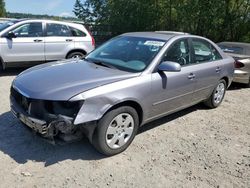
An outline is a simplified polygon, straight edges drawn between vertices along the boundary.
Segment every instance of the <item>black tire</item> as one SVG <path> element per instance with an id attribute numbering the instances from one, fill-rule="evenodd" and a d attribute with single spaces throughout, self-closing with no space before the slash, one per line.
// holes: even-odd
<path id="1" fill-rule="evenodd" d="M 4 68 L 3 69 L 3 64 L 0 60 L 0 73 L 3 72 Z"/>
<path id="2" fill-rule="evenodd" d="M 220 105 L 224 98 L 227 86 L 226 82 L 223 78 L 222 80 L 220 80 L 214 89 L 211 95 L 204 103 L 207 107 L 212 108 L 216 108 Z M 220 101 L 218 102 L 215 101 L 215 95 L 217 92 L 217 87 L 221 84 L 225 85 L 224 86 L 224 92 L 222 97 Z"/>
<path id="3" fill-rule="evenodd" d="M 0 73 L 3 72 L 3 65 L 0 61 Z"/>
<path id="4" fill-rule="evenodd" d="M 249 81 L 247 85 L 246 83 L 246 87 L 249 88 L 250 88 L 250 78 L 249 76 Z"/>
<path id="5" fill-rule="evenodd" d="M 80 58 L 81 59 L 85 57 L 85 54 L 83 52 L 77 51 L 79 52 L 72 52 L 68 54 L 66 58 L 68 59 L 75 58 Z"/>
<path id="6" fill-rule="evenodd" d="M 139 125 L 139 120 L 138 115 L 135 109 L 131 107 L 127 106 L 123 106 L 112 110 L 108 112 L 102 117 L 98 123 L 97 127 L 93 136 L 93 138 L 92 143 L 97 150 L 98 151 L 103 154 L 107 156 L 110 156 L 115 155 L 122 152 L 127 149 L 133 140 L 137 132 Z M 115 149 L 110 147 L 107 142 L 108 135 L 106 135 L 108 130 L 109 125 L 113 122 L 114 122 L 114 118 L 115 118 L 122 114 L 129 114 L 133 119 L 134 123 L 133 130 L 131 134 L 131 135 L 126 143 L 120 147 Z"/>

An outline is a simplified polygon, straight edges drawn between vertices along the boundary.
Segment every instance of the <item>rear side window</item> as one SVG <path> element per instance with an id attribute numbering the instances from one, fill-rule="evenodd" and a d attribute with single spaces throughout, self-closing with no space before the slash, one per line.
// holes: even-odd
<path id="1" fill-rule="evenodd" d="M 69 27 L 72 34 L 72 36 L 79 37 L 85 37 L 86 35 L 87 34 L 82 31 L 78 29 L 71 27 Z"/>
<path id="2" fill-rule="evenodd" d="M 213 45 L 206 41 L 201 39 L 192 39 L 192 43 L 194 50 L 194 59 L 195 63 L 209 62 L 217 60 L 222 59 L 221 55 L 219 53 L 213 46 Z"/>
<path id="3" fill-rule="evenodd" d="M 49 36 L 55 36 L 62 37 L 66 36 L 67 37 L 72 36 L 70 29 L 65 25 L 60 24 L 48 23 L 47 26 L 47 30 L 46 35 Z"/>

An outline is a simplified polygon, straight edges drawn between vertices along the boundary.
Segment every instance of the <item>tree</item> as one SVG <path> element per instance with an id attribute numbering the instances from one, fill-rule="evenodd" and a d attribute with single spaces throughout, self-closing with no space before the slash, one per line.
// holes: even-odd
<path id="1" fill-rule="evenodd" d="M 73 11 L 76 16 L 77 17 L 86 23 L 91 23 L 99 21 L 105 14 L 104 12 L 105 8 L 104 8 L 106 4 L 106 0 L 85 0 L 83 4 L 81 1 L 82 0 L 76 0 Z"/>
<path id="2" fill-rule="evenodd" d="M 112 25 L 112 33 L 116 35 L 121 33 L 133 31 L 171 30 L 182 31 L 207 37 L 215 41 L 216 42 L 225 40 L 236 41 L 243 41 L 250 42 L 250 0 L 211 0 L 207 1 L 201 0 L 125 0 L 84 0 L 84 4 L 80 0 L 76 0 L 74 11 L 77 17 L 88 23 Z"/>
<path id="3" fill-rule="evenodd" d="M 0 17 L 5 17 L 6 15 L 5 3 L 4 0 L 0 0 Z"/>

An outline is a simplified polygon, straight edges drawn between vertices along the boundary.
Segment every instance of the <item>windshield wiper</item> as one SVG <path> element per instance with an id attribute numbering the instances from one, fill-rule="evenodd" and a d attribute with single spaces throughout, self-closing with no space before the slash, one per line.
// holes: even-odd
<path id="1" fill-rule="evenodd" d="M 112 69 L 116 69 L 118 68 L 110 64 L 103 61 L 92 59 L 87 59 L 85 58 L 84 60 L 88 61 L 97 65 L 107 67 Z"/>

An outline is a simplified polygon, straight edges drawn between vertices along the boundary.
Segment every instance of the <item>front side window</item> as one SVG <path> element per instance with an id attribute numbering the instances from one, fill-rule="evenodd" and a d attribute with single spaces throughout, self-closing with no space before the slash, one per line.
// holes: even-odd
<path id="1" fill-rule="evenodd" d="M 176 42 L 172 45 L 170 47 L 165 54 L 162 60 L 163 61 L 170 61 L 178 63 L 183 66 L 189 64 L 190 64 L 191 60 L 190 50 L 189 49 L 188 41 L 187 39 L 183 39 Z"/>
<path id="2" fill-rule="evenodd" d="M 42 23 L 38 22 L 36 23 L 30 23 L 24 24 L 20 26 L 13 30 L 12 31 L 15 35 L 17 37 L 42 37 L 43 35 Z"/>
<path id="3" fill-rule="evenodd" d="M 72 36 L 72 34 L 68 27 L 65 25 L 60 24 L 48 23 L 47 25 L 47 29 L 46 36 L 54 36 L 61 37 L 65 36 L 67 37 Z"/>
<path id="4" fill-rule="evenodd" d="M 222 59 L 222 58 L 218 51 L 208 42 L 204 40 L 200 39 L 192 39 L 192 43 L 194 50 L 194 59 L 195 63 L 197 63 L 208 62 L 217 60 Z"/>
<path id="5" fill-rule="evenodd" d="M 101 63 L 114 68 L 130 72 L 140 72 L 146 69 L 148 65 L 152 62 L 153 59 L 158 53 L 165 44 L 167 41 L 156 39 L 139 37 L 121 36 L 109 41 L 100 47 L 95 50 L 86 57 L 86 60 L 96 63 Z"/>

